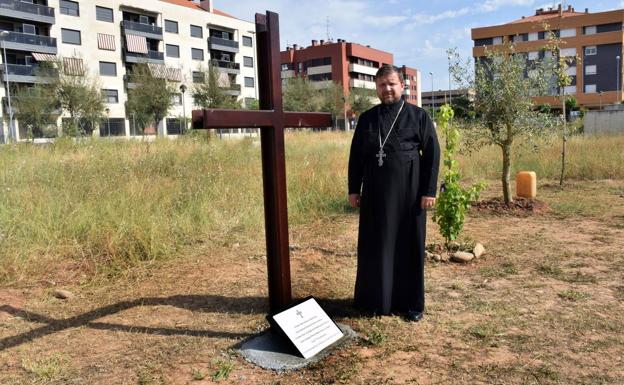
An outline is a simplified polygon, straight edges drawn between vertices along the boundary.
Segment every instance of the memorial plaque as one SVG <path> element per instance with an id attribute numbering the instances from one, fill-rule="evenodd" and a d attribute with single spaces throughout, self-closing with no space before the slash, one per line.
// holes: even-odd
<path id="1" fill-rule="evenodd" d="M 279 313 L 271 316 L 277 325 L 305 359 L 312 357 L 337 341 L 343 337 L 343 333 L 333 321 L 319 305 L 314 298 L 310 298 Z"/>

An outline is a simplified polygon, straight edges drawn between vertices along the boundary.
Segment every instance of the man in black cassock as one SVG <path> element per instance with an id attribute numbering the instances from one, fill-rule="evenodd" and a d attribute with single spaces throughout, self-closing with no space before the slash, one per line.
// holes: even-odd
<path id="1" fill-rule="evenodd" d="M 383 65 L 376 74 L 376 84 L 377 94 L 382 103 L 363 113 L 358 120 L 351 146 L 348 176 L 349 203 L 353 207 L 360 207 L 360 217 L 358 243 L 358 263 L 354 299 L 355 306 L 378 315 L 399 313 L 409 320 L 418 321 L 422 318 L 424 307 L 424 251 L 426 227 L 426 211 L 435 205 L 440 153 L 437 136 L 431 120 L 424 110 L 403 100 L 404 78 L 395 66 Z"/>

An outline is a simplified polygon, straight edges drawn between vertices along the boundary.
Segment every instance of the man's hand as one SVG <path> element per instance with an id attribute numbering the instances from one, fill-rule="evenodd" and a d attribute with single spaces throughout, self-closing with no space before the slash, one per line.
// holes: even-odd
<path id="1" fill-rule="evenodd" d="M 351 207 L 356 208 L 360 207 L 360 194 L 349 194 L 348 199 L 349 203 Z"/>
<path id="2" fill-rule="evenodd" d="M 421 199 L 421 208 L 424 209 L 428 209 L 432 208 L 435 205 L 436 199 L 437 198 L 433 197 L 423 196 Z"/>

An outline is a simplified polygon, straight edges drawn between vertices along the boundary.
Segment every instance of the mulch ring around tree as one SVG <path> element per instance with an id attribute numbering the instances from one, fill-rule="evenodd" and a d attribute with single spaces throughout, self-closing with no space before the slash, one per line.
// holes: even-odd
<path id="1" fill-rule="evenodd" d="M 515 197 L 513 201 L 508 204 L 505 203 L 503 199 L 499 197 L 483 200 L 476 202 L 471 205 L 471 211 L 474 211 L 478 213 L 484 213 L 498 215 L 504 215 L 525 216 L 548 213 L 551 210 L 546 203 L 535 199 L 530 199 L 518 197 Z"/>

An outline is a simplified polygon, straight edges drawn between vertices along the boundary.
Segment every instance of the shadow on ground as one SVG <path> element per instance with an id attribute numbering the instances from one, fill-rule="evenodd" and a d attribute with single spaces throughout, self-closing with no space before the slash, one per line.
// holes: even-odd
<path id="1" fill-rule="evenodd" d="M 124 311 L 138 306 L 171 306 L 197 312 L 207 312 L 237 314 L 268 314 L 268 300 L 264 297 L 228 297 L 212 295 L 176 295 L 167 297 L 150 297 L 120 302 L 101 307 L 82 314 L 64 319 L 57 319 L 7 305 L 0 306 L 0 312 L 5 312 L 32 322 L 45 324 L 45 325 L 14 336 L 10 336 L 0 340 L 0 350 L 8 349 L 37 339 L 45 336 L 72 328 L 85 327 L 101 330 L 122 331 L 134 333 L 142 333 L 160 335 L 177 335 L 233 339 L 249 337 L 253 333 L 243 332 L 239 333 L 207 330 L 195 330 L 184 328 L 176 328 L 150 327 L 127 325 L 103 322 L 97 322 L 97 319 Z M 358 311 L 352 308 L 351 300 L 345 299 L 317 299 L 332 318 L 357 317 L 361 315 Z"/>

